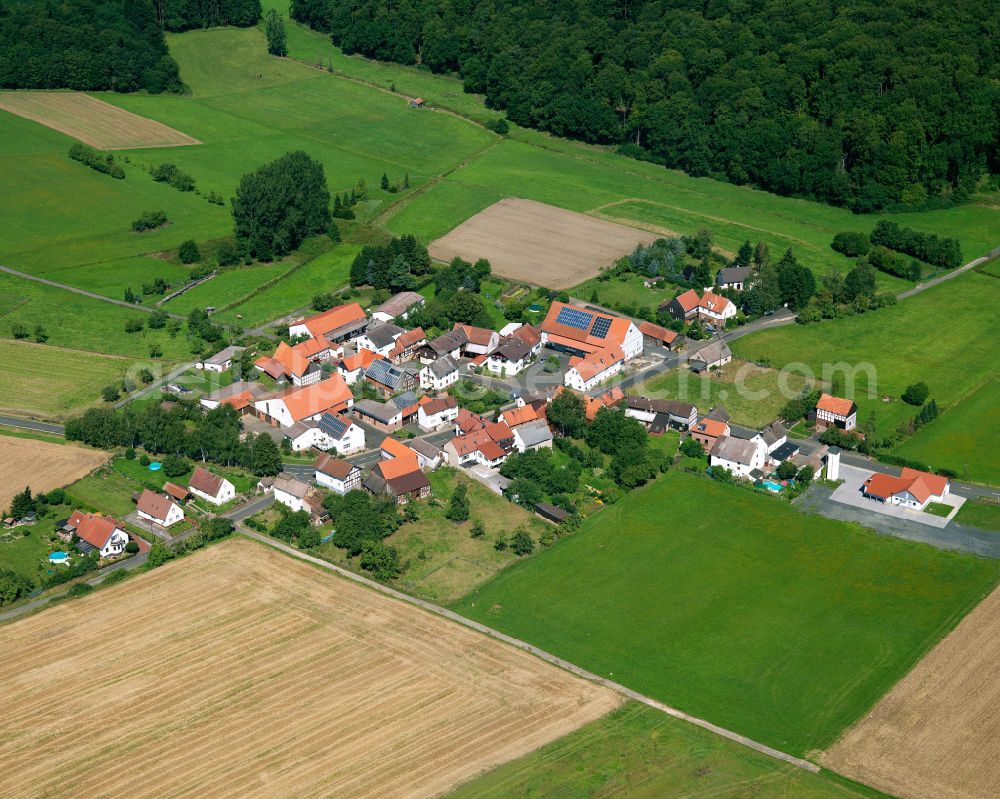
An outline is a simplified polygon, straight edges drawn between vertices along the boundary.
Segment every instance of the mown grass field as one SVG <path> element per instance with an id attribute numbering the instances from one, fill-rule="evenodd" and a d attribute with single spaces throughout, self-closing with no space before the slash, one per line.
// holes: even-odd
<path id="1" fill-rule="evenodd" d="M 1000 532 L 1000 505 L 980 501 L 968 500 L 961 508 L 954 521 L 985 530 Z"/>
<path id="2" fill-rule="evenodd" d="M 418 505 L 419 519 L 403 525 L 385 541 L 399 551 L 401 561 L 410 564 L 394 586 L 413 595 L 440 603 L 454 601 L 517 559 L 510 550 L 497 551 L 493 544 L 499 532 L 509 536 L 517 526 L 523 525 L 535 541 L 553 526 L 489 490 L 476 481 L 460 476 L 452 470 L 442 469 L 429 474 L 434 498 L 438 503 L 423 502 Z M 459 482 L 467 485 L 471 519 L 458 523 L 445 518 L 447 503 Z M 356 561 L 346 557 L 344 551 L 328 543 L 321 546 L 315 553 L 331 561 L 357 569 Z M 487 535 L 480 539 L 473 539 L 469 533 L 475 519 L 483 520 Z"/>
<path id="3" fill-rule="evenodd" d="M 77 350 L 66 350 L 46 345 L 0 339 L 0 362 L 3 366 L 3 379 L 0 383 L 0 410 L 41 417 L 59 418 L 69 413 L 99 402 L 101 388 L 121 379 L 131 365 L 131 359 L 98 355 Z"/>
<path id="4" fill-rule="evenodd" d="M 994 378 L 966 398 L 958 402 L 939 418 L 925 427 L 895 450 L 899 455 L 926 463 L 936 468 L 948 468 L 953 470 L 963 479 L 1000 485 L 1000 449 L 995 445 L 1000 429 L 1000 382 Z"/>
<path id="5" fill-rule="evenodd" d="M 773 799 L 854 799 L 884 796 L 876 791 L 847 783 L 826 773 L 812 774 L 772 759 L 642 705 L 633 702 L 559 740 L 477 778 L 449 794 L 449 799 L 508 799 L 512 797 L 558 799 L 601 799 L 621 795 L 633 799 L 665 799 L 669 797 L 703 797 Z"/>
<path id="6" fill-rule="evenodd" d="M 732 342 L 734 356 L 755 361 L 766 359 L 774 369 L 786 367 L 799 372 L 807 370 L 817 377 L 823 377 L 824 365 L 842 364 L 857 370 L 853 397 L 859 406 L 858 419 L 859 426 L 874 412 L 878 431 L 888 434 L 918 411 L 898 399 L 909 384 L 923 380 L 944 413 L 920 435 L 930 435 L 936 426 L 945 424 L 953 405 L 971 395 L 993 377 L 991 370 L 1000 341 L 1000 282 L 972 271 L 877 312 L 806 326 L 794 325 L 760 331 Z M 979 420 L 975 432 L 983 442 L 999 432 Z M 882 402 L 883 394 L 896 398 L 891 402 Z M 835 370 L 844 375 L 843 366 Z M 845 382 L 850 393 L 851 380 Z"/>
<path id="7" fill-rule="evenodd" d="M 732 361 L 719 370 L 701 375 L 694 374 L 684 367 L 669 370 L 635 388 L 635 393 L 646 397 L 657 398 L 681 399 L 695 404 L 701 413 L 706 413 L 713 407 L 721 404 L 727 409 L 735 423 L 758 428 L 777 418 L 784 404 L 799 393 L 807 383 L 801 374 L 789 374 L 783 378 L 777 369 L 765 369 L 744 361 Z"/>
<path id="8" fill-rule="evenodd" d="M 531 559 L 515 564 L 453 606 L 458 611 L 658 699 L 798 755 L 825 746 L 869 708 L 1000 580 L 1000 562 L 957 555 L 875 534 L 844 523 L 798 513 L 784 502 L 675 471 L 586 520 L 580 532 Z"/>

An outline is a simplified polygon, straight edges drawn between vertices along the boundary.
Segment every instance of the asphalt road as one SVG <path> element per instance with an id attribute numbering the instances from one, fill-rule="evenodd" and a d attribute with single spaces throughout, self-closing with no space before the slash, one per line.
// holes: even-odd
<path id="1" fill-rule="evenodd" d="M 20 278 L 29 280 L 84 296 L 89 298 L 135 310 L 143 311 L 150 313 L 160 309 L 114 299 L 82 289 L 43 278 L 0 265 L 0 271 Z M 184 320 L 186 317 L 174 313 L 164 312 L 173 319 Z"/>
<path id="2" fill-rule="evenodd" d="M 1000 247 L 997 247 L 985 255 L 975 259 L 945 274 L 910 289 L 897 294 L 897 299 L 902 300 L 920 293 L 945 281 L 950 280 L 980 265 L 1000 256 Z"/>
<path id="3" fill-rule="evenodd" d="M 51 423 L 28 420 L 6 416 L 0 416 L 0 425 L 37 432 L 47 433 L 54 435 L 64 435 L 64 426 Z"/>

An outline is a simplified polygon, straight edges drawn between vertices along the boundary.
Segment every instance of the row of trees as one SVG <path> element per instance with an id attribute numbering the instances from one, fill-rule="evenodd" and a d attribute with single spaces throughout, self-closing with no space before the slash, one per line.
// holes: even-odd
<path id="1" fill-rule="evenodd" d="M 919 207 L 934 199 L 964 198 L 984 172 L 1000 170 L 1000 88 L 990 79 L 1000 56 L 998 37 L 983 37 L 981 23 L 990 13 L 977 5 L 901 0 L 875 8 L 866 0 L 794 5 L 775 0 L 739 5 L 666 0 L 609 4 L 595 0 L 569 0 L 557 4 L 528 0 L 292 0 L 291 17 L 329 34 L 346 52 L 462 74 L 467 91 L 485 94 L 489 107 L 505 109 L 512 122 L 591 142 L 620 143 L 624 152 L 698 175 L 712 174 L 787 195 L 807 196 L 866 212 L 897 204 Z"/>
<path id="2" fill-rule="evenodd" d="M 140 405 L 132 404 L 117 410 L 109 407 L 89 409 L 80 416 L 69 419 L 66 424 L 66 439 L 105 449 L 119 447 L 142 447 L 151 453 L 180 456 L 203 462 L 211 462 L 228 466 L 240 466 L 259 476 L 275 475 L 282 470 L 281 452 L 270 436 L 264 433 L 242 440 L 239 414 L 231 406 L 222 405 L 204 414 L 196 403 L 181 401 L 167 411 L 157 404 Z"/>
<path id="3" fill-rule="evenodd" d="M 79 162 L 96 171 L 107 174 L 116 179 L 125 179 L 124 169 L 116 160 L 112 153 L 103 153 L 80 143 L 74 143 L 70 148 L 68 154 L 70 158 Z"/>
<path id="4" fill-rule="evenodd" d="M 226 26 L 249 27 L 255 25 L 261 16 L 261 0 L 151 0 L 156 18 L 162 27 L 170 31 L 181 31 L 196 28 L 205 28 Z"/>
<path id="5" fill-rule="evenodd" d="M 880 220 L 875 226 L 869 238 L 873 245 L 877 245 L 910 255 L 932 265 L 950 269 L 958 267 L 962 262 L 961 248 L 957 239 L 940 237 L 935 234 L 923 233 L 887 220 Z"/>

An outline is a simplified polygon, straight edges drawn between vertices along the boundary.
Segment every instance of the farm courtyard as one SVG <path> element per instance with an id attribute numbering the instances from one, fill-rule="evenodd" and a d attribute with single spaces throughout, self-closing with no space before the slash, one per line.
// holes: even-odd
<path id="1" fill-rule="evenodd" d="M 18 700 L 1 706 L 0 794 L 7 798 L 44 796 L 217 797 L 329 796 L 418 798 L 434 796 L 488 768 L 527 753 L 613 710 L 621 702 L 616 695 L 470 630 L 385 597 L 246 540 L 222 543 L 86 598 L 0 628 L 0 683 L 17 687 Z"/>

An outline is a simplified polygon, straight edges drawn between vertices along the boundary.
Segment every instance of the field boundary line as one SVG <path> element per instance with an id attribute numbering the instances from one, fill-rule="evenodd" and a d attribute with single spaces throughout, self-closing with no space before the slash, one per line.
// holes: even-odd
<path id="1" fill-rule="evenodd" d="M 130 309 L 152 313 L 161 309 L 153 307 L 118 300 L 65 284 L 19 271 L 6 266 L 0 265 L 0 271 L 15 277 L 26 279 L 93 299 L 113 304 Z M 179 320 L 185 320 L 184 316 L 164 311 L 169 317 Z"/>
<path id="2" fill-rule="evenodd" d="M 812 773 L 819 773 L 822 768 L 811 761 L 791 755 L 708 721 L 689 714 L 587 670 L 522 640 L 501 632 L 434 603 L 414 597 L 357 574 L 324 560 L 300 551 L 280 541 L 250 530 L 238 523 L 237 530 L 241 535 L 374 590 L 380 593 L 422 609 L 515 647 L 590 682 L 604 686 L 621 695 L 770 757 L 787 763 Z"/>

